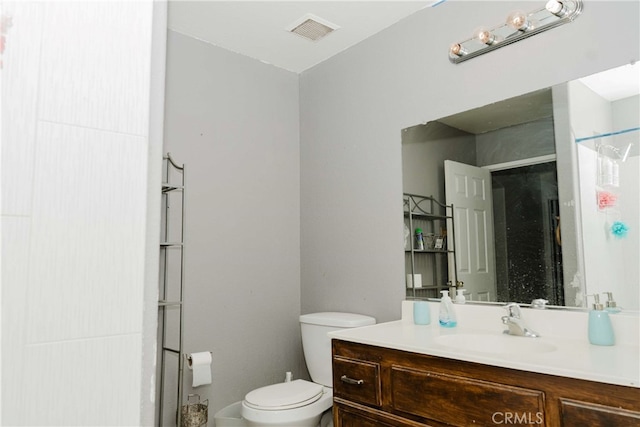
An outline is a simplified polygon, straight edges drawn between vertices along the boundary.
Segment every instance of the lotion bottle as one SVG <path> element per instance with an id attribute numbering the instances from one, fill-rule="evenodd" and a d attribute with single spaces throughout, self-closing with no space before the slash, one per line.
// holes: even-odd
<path id="1" fill-rule="evenodd" d="M 457 322 L 452 301 L 449 295 L 449 291 L 444 290 L 439 292 L 441 292 L 442 296 L 439 309 L 439 323 L 441 327 L 451 328 L 456 326 Z"/>
<path id="2" fill-rule="evenodd" d="M 604 305 L 599 302 L 599 295 L 597 294 L 591 295 L 594 299 L 594 303 L 591 310 L 589 311 L 588 324 L 588 337 L 591 344 L 603 346 L 613 346 L 615 341 L 613 329 L 608 312 L 604 310 Z"/>

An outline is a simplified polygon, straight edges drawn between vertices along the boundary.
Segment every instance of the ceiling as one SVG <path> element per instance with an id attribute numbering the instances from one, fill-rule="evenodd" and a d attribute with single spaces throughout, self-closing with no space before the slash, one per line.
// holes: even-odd
<path id="1" fill-rule="evenodd" d="M 636 95 L 640 94 L 640 63 L 636 62 L 622 66 L 579 79 L 584 84 L 596 93 L 609 101 L 614 101 Z"/>
<path id="2" fill-rule="evenodd" d="M 473 134 L 480 134 L 515 125 L 536 121 L 553 115 L 553 111 L 551 89 L 543 89 L 538 91 L 496 102 L 492 104 L 439 119 L 438 122 L 457 129 Z"/>
<path id="3" fill-rule="evenodd" d="M 438 5 L 447 0 L 411 1 L 251 1 L 242 0 L 226 1 L 203 0 L 195 1 L 169 0 L 168 25 L 170 29 L 220 47 L 296 73 L 300 73 L 324 61 L 424 8 Z M 612 101 L 639 93 L 640 79 L 640 64 L 635 64 L 581 79 L 583 83 L 606 99 Z M 336 25 L 337 29 L 319 40 L 312 41 L 290 32 L 291 26 L 299 22 L 310 13 L 322 21 Z"/>
<path id="4" fill-rule="evenodd" d="M 246 1 L 242 0 L 228 1 L 187 1 L 171 0 L 169 4 L 168 21 L 169 29 L 204 41 L 229 50 L 296 73 L 300 73 L 322 62 L 390 26 L 417 11 L 445 1 Z M 296 23 L 307 14 L 311 14 L 340 28 L 318 40 L 312 41 L 288 31 L 288 27 Z"/>

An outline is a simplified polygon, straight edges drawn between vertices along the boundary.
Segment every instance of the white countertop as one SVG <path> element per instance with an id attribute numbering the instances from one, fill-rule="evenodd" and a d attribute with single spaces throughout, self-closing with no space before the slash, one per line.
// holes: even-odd
<path id="1" fill-rule="evenodd" d="M 417 353 L 460 360 L 520 370 L 640 388 L 640 348 L 634 343 L 623 342 L 612 346 L 601 346 L 591 345 L 588 340 L 579 336 L 574 337 L 545 335 L 539 338 L 531 338 L 512 336 L 504 337 L 513 340 L 516 349 L 519 341 L 529 345 L 523 340 L 537 340 L 542 344 L 554 346 L 556 350 L 544 352 L 520 352 L 515 354 L 499 353 L 491 353 L 488 348 L 481 351 L 463 350 L 438 343 L 439 337 L 446 335 L 477 334 L 502 335 L 503 325 L 489 329 L 480 329 L 482 322 L 461 321 L 458 316 L 458 328 L 442 328 L 433 317 L 433 307 L 431 325 L 415 325 L 412 320 L 405 319 L 352 329 L 347 329 L 328 333 L 331 338 Z M 497 317 L 496 324 L 500 321 Z"/>

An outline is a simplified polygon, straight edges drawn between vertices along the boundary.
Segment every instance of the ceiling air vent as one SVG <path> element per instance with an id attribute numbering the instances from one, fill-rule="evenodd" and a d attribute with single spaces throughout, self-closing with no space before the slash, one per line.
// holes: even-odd
<path id="1" fill-rule="evenodd" d="M 286 30 L 312 41 L 317 41 L 340 27 L 338 26 L 311 14 L 307 14 L 287 27 Z"/>

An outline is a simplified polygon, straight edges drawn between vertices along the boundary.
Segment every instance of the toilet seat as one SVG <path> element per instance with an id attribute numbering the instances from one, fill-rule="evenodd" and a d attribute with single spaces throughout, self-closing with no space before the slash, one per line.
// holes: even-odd
<path id="1" fill-rule="evenodd" d="M 256 389 L 247 394 L 245 398 L 245 404 L 253 409 L 277 411 L 297 408 L 308 405 L 320 399 L 323 394 L 323 386 L 318 384 L 303 380 L 294 380 L 294 381 L 275 384 Z"/>

